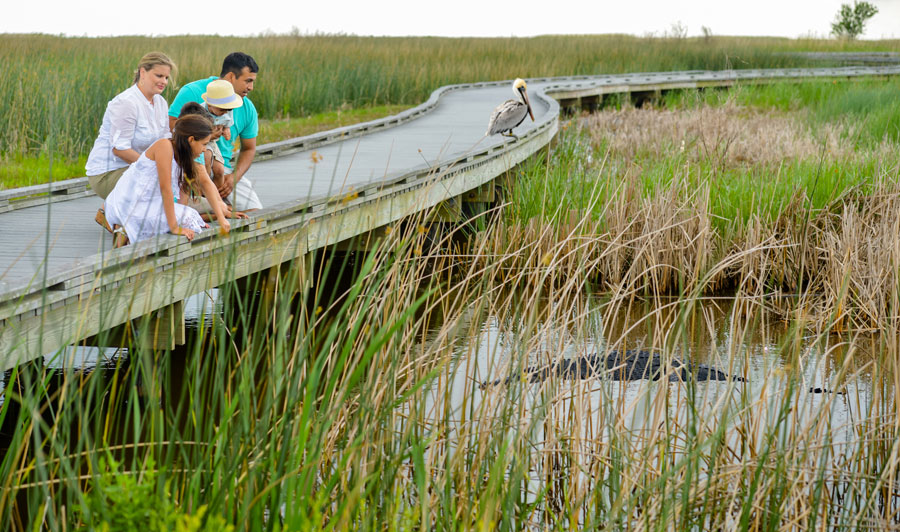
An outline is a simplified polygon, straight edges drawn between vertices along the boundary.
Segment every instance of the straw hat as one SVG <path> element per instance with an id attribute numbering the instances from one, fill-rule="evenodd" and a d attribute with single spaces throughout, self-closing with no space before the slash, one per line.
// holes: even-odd
<path id="1" fill-rule="evenodd" d="M 207 86 L 207 92 L 201 95 L 201 98 L 209 105 L 224 109 L 233 109 L 243 106 L 243 99 L 237 96 L 231 83 L 226 80 L 219 79 L 211 82 Z"/>

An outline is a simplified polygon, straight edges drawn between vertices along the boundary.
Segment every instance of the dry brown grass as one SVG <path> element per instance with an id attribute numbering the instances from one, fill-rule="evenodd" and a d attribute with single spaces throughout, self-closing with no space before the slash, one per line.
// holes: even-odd
<path id="1" fill-rule="evenodd" d="M 730 287 L 758 302 L 766 295 L 792 296 L 767 303 L 786 319 L 800 318 L 811 327 L 845 331 L 897 330 L 900 242 L 900 192 L 896 167 L 886 155 L 898 147 L 886 141 L 869 150 L 855 150 L 850 136 L 834 125 L 812 132 L 798 114 L 766 114 L 730 103 L 723 106 L 684 110 L 634 109 L 604 111 L 578 120 L 595 146 L 608 149 L 604 165 L 613 165 L 613 191 L 595 195 L 590 209 L 567 212 L 550 225 L 535 217 L 526 224 L 509 224 L 478 235 L 489 256 L 504 256 L 504 278 L 522 279 L 518 272 L 541 272 L 527 277 L 532 284 L 547 285 L 575 279 L 580 287 L 591 281 L 603 291 L 617 297 L 709 293 Z M 746 221 L 728 220 L 730 229 L 724 235 L 711 209 L 711 190 L 717 180 L 732 179 L 735 174 L 719 171 L 745 165 L 764 180 L 786 161 L 805 161 L 810 167 L 867 160 L 884 161 L 870 166 L 863 184 L 845 192 L 833 190 L 834 197 L 817 209 L 805 186 L 797 183 L 787 197 L 761 200 L 782 203 L 775 215 L 754 212 Z M 673 150 L 685 155 L 667 168 L 668 176 L 648 192 L 642 177 L 642 159 L 672 159 Z M 596 167 L 597 175 L 609 169 Z"/>
<path id="2" fill-rule="evenodd" d="M 772 224 L 755 217 L 743 240 L 735 244 L 734 252 L 744 253 L 745 259 L 735 273 L 743 291 L 759 291 L 765 285 L 774 290 L 804 295 L 799 304 L 803 318 L 817 325 L 840 331 L 852 330 L 863 331 L 898 330 L 898 288 L 900 284 L 900 240 L 900 185 L 887 180 L 878 184 L 876 189 L 867 193 L 852 191 L 832 202 L 805 223 L 807 214 L 802 208 L 803 198 L 797 195 L 784 213 Z"/>
<path id="3" fill-rule="evenodd" d="M 606 110 L 586 117 L 583 122 L 595 144 L 609 148 L 612 152 L 629 160 L 645 157 L 668 157 L 675 152 L 685 153 L 689 161 L 709 160 L 716 167 L 730 167 L 738 165 L 775 165 L 788 160 L 818 158 L 823 152 L 832 157 L 845 157 L 853 152 L 851 143 L 847 139 L 854 135 L 842 135 L 843 126 L 827 125 L 813 131 L 804 123 L 798 113 L 777 113 L 741 106 L 732 100 L 721 106 L 703 106 L 691 109 L 624 108 L 620 110 Z"/>

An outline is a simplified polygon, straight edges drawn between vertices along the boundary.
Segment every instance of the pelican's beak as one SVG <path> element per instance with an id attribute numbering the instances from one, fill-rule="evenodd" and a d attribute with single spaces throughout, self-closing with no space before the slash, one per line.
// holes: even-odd
<path id="1" fill-rule="evenodd" d="M 522 96 L 527 108 L 528 113 L 533 121 L 535 120 L 527 93 L 525 87 L 520 87 L 519 91 Z"/>

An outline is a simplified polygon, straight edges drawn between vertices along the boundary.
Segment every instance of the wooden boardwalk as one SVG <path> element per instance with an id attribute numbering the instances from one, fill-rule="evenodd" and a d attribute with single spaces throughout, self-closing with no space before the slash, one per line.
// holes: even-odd
<path id="1" fill-rule="evenodd" d="M 628 94 L 635 103 L 670 90 L 820 78 L 847 78 L 900 75 L 900 66 L 652 73 L 528 80 L 535 117 L 516 130 L 519 140 L 483 136 L 490 113 L 497 104 L 513 96 L 510 82 L 461 85 L 439 88 L 426 103 L 393 117 L 259 147 L 257 160 L 246 177 L 252 179 L 265 208 L 236 226 L 230 236 L 222 238 L 209 229 L 192 242 L 170 235 L 117 250 L 110 249 L 111 239 L 92 219 L 101 201 L 89 191 L 84 178 L 24 189 L 0 191 L 0 337 L 0 365 L 4 368 L 38 357 L 142 315 L 174 308 L 186 297 L 235 278 L 263 271 L 318 249 L 363 234 L 446 201 L 465 201 L 465 194 L 484 185 L 547 145 L 555 134 L 561 107 L 595 107 L 608 94 Z"/>

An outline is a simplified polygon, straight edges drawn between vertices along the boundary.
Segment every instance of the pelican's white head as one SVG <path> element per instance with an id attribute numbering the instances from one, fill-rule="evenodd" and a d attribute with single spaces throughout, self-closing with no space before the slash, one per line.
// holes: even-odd
<path id="1" fill-rule="evenodd" d="M 533 122 L 534 121 L 534 117 L 526 90 L 527 88 L 526 82 L 522 78 L 517 78 L 513 84 L 513 91 L 517 96 L 521 96 L 522 102 L 526 105 L 527 111 Z"/>
<path id="2" fill-rule="evenodd" d="M 523 90 L 527 88 L 526 82 L 522 79 L 518 78 L 514 81 L 513 85 L 513 89 L 514 93 L 518 96 L 520 92 L 520 89 Z"/>

